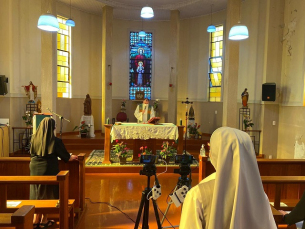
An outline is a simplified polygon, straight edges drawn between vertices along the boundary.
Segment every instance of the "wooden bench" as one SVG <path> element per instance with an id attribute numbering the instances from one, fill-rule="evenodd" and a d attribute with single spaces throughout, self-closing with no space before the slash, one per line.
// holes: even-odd
<path id="1" fill-rule="evenodd" d="M 24 205 L 13 213 L 0 213 L 0 228 L 5 227 L 14 227 L 17 229 L 32 229 L 33 227 L 33 219 L 35 208 L 33 205 Z"/>
<path id="2" fill-rule="evenodd" d="M 259 171 L 261 176 L 305 176 L 305 160 L 295 159 L 257 159 Z M 288 183 L 283 184 L 281 190 L 281 198 L 286 200 L 293 199 L 300 199 L 302 195 L 305 190 L 305 183 L 301 182 L 293 183 L 286 182 Z M 207 157 L 203 157 L 199 156 L 199 182 L 206 177 L 216 171 L 213 166 Z M 276 191 L 275 190 L 275 185 L 270 183 L 263 183 L 264 189 L 269 199 L 274 199 Z"/>
<path id="3" fill-rule="evenodd" d="M 74 200 L 70 200 L 68 205 L 69 179 L 69 171 L 61 171 L 55 176 L 0 176 L 0 213 L 14 212 L 19 208 L 25 205 L 35 205 L 35 212 L 44 214 L 47 213 L 59 213 L 60 229 L 74 228 Z M 59 185 L 59 198 L 60 204 L 58 208 L 56 205 L 59 200 L 13 200 L 18 201 L 22 202 L 15 207 L 7 207 L 7 196 L 8 186 L 15 184 L 40 184 Z M 68 215 L 70 212 L 70 222 Z"/>
<path id="4" fill-rule="evenodd" d="M 86 207 L 85 202 L 85 153 L 78 154 L 78 161 L 70 161 L 67 163 L 59 159 L 59 167 L 60 171 L 65 170 L 69 170 L 69 199 L 75 199 L 74 208 L 77 218 L 81 215 L 85 208 Z M 29 157 L 0 157 L 0 174 L 7 176 L 30 176 L 30 171 L 29 167 L 30 159 Z M 29 199 L 30 192 L 28 184 L 13 184 L 8 187 L 8 199 Z"/>

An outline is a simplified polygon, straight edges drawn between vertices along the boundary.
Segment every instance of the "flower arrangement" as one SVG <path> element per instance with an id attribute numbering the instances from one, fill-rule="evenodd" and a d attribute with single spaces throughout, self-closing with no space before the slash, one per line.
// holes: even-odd
<path id="1" fill-rule="evenodd" d="M 88 125 L 84 122 L 86 121 L 82 121 L 80 125 L 81 126 L 75 126 L 73 130 L 74 131 L 77 129 L 79 129 L 80 134 L 81 133 L 85 133 L 89 132 L 89 130 L 91 126 L 89 123 Z"/>
<path id="2" fill-rule="evenodd" d="M 156 99 L 153 104 L 153 106 L 154 110 L 158 109 L 159 101 L 159 99 Z"/>
<path id="3" fill-rule="evenodd" d="M 245 128 L 245 129 L 249 129 L 248 128 L 253 126 L 254 124 L 252 120 L 253 119 L 250 119 L 249 115 L 244 115 L 244 120 L 243 120 Z"/>
<path id="4" fill-rule="evenodd" d="M 125 107 L 126 103 L 126 100 L 123 99 L 122 104 L 121 102 L 121 107 Z"/>
<path id="5" fill-rule="evenodd" d="M 200 125 L 197 126 L 197 123 L 193 124 L 188 125 L 189 133 L 190 134 L 197 134 L 198 132 L 199 127 L 200 129 Z"/>
<path id="6" fill-rule="evenodd" d="M 127 157 L 127 152 L 129 149 L 128 147 L 127 149 L 126 143 L 125 145 L 123 141 L 119 143 L 119 140 L 116 140 L 116 143 L 118 144 L 113 145 L 112 149 L 116 154 L 119 157 L 124 157 L 122 158 L 126 157 L 125 158 Z"/>
<path id="7" fill-rule="evenodd" d="M 32 120 L 33 116 L 31 112 L 29 111 L 25 111 L 25 115 L 23 116 L 22 117 L 22 118 L 25 122 L 26 126 L 31 126 L 32 124 Z"/>
<path id="8" fill-rule="evenodd" d="M 142 155 L 152 155 L 152 150 L 150 149 L 146 146 L 141 146 L 140 149 L 142 152 L 141 154 L 138 154 L 138 158 L 139 157 Z"/>
<path id="9" fill-rule="evenodd" d="M 177 150 L 173 147 L 174 143 L 173 141 L 171 145 L 170 145 L 168 141 L 164 141 L 161 147 L 163 148 L 160 153 L 160 156 L 165 159 L 168 157 L 172 157 L 176 151 Z"/>

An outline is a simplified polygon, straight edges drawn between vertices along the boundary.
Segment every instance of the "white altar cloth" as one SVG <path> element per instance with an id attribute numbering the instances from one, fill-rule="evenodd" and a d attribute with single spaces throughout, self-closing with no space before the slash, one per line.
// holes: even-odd
<path id="1" fill-rule="evenodd" d="M 179 135 L 178 128 L 177 126 L 171 123 L 163 123 L 156 125 L 147 124 L 127 123 L 123 123 L 120 125 L 113 125 L 110 134 L 111 138 L 111 142 L 112 141 L 116 139 L 140 139 L 144 140 L 151 139 L 167 139 L 178 140 Z"/>

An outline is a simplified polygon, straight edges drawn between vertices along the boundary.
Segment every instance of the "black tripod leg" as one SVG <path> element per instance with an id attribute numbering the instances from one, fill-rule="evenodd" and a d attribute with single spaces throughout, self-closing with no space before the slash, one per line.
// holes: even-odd
<path id="1" fill-rule="evenodd" d="M 152 199 L 154 210 L 157 223 L 158 227 L 158 229 L 162 229 L 162 227 L 160 221 L 158 210 L 156 200 Z"/>
<path id="2" fill-rule="evenodd" d="M 142 229 L 149 229 L 148 220 L 149 222 L 149 200 L 147 200 L 147 193 L 145 193 L 145 198 L 144 209 L 143 218 L 142 225 Z"/>
<path id="3" fill-rule="evenodd" d="M 143 207 L 145 202 L 146 196 L 145 191 L 143 191 L 142 194 L 141 200 L 139 208 L 137 217 L 134 229 L 138 229 L 139 224 L 142 213 Z"/>

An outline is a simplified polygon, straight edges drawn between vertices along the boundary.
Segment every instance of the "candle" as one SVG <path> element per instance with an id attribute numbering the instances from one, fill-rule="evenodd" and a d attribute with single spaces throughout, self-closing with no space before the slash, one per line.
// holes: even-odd
<path id="1" fill-rule="evenodd" d="M 107 124 L 109 124 L 109 116 L 107 119 Z"/>
<path id="2" fill-rule="evenodd" d="M 180 119 L 180 126 L 182 126 L 182 119 Z"/>

